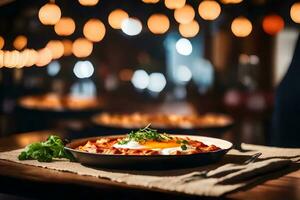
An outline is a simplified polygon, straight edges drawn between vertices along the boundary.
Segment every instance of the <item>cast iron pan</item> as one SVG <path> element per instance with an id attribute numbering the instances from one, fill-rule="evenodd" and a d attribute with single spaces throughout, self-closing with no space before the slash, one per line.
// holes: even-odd
<path id="1" fill-rule="evenodd" d="M 173 135 L 176 137 L 188 137 L 194 140 L 198 140 L 208 145 L 213 144 L 221 148 L 221 150 L 206 153 L 202 153 L 187 155 L 149 155 L 145 156 L 133 155 L 109 155 L 93 153 L 84 152 L 74 149 L 77 147 L 84 144 L 88 141 L 95 141 L 98 139 L 105 137 L 119 137 L 125 135 L 114 135 L 112 136 L 105 136 L 86 138 L 73 140 L 73 141 L 65 145 L 65 149 L 70 152 L 71 152 L 78 162 L 84 165 L 102 167 L 106 168 L 145 169 L 168 168 L 178 168 L 192 166 L 197 166 L 209 164 L 219 161 L 232 147 L 232 143 L 228 141 L 215 138 L 199 136 L 185 135 Z"/>

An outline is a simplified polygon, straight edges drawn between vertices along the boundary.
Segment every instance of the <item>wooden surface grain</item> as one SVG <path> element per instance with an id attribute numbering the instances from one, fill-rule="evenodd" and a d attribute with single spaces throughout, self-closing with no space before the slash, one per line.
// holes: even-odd
<path id="1" fill-rule="evenodd" d="M 106 179 L 101 179 L 93 177 L 83 176 L 66 172 L 62 172 L 30 166 L 24 165 L 2 160 L 0 163 L 0 193 L 14 194 L 27 197 L 47 199 L 60 198 L 71 198 L 76 199 L 101 197 L 101 199 L 163 199 L 199 199 L 200 197 L 178 194 L 173 192 L 169 192 L 157 189 L 150 189 L 113 182 Z M 267 181 L 259 185 L 246 190 L 232 193 L 221 198 L 225 199 L 234 199 L 279 200 L 283 199 L 296 200 L 300 199 L 300 170 L 299 170 L 275 179 Z M 45 140 L 50 133 L 49 131 L 41 131 L 21 134 L 5 138 L 0 139 L 0 151 L 10 150 L 20 148 L 30 143 L 38 141 Z M 207 199 L 215 199 L 213 198 L 204 198 Z"/>

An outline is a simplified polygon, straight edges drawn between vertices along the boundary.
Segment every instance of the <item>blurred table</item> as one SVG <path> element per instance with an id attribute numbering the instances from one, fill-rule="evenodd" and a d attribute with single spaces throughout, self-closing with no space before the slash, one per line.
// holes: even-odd
<path id="1" fill-rule="evenodd" d="M 74 199 L 85 198 L 83 199 L 101 197 L 101 199 L 142 199 L 156 199 L 160 198 L 167 199 L 194 199 L 200 197 L 189 196 L 153 189 L 149 189 L 113 182 L 105 179 L 101 179 L 93 177 L 82 176 L 65 172 L 61 172 L 57 171 L 18 164 L 6 161 L 0 161 L 0 193 L 5 193 L 34 198 L 50 199 L 57 198 L 76 198 Z M 226 195 L 223 199 L 236 199 L 277 200 L 286 199 L 293 200 L 300 199 L 300 170 L 299 170 L 276 179 L 267 181 L 264 183 L 247 190 Z M 20 148 L 30 143 L 44 140 L 53 132 L 45 131 L 32 132 L 21 134 L 0 139 L 0 151 L 10 150 Z M 67 133 L 62 133 L 54 132 L 62 137 L 68 137 Z M 203 198 L 206 199 L 213 199 L 211 198 Z"/>

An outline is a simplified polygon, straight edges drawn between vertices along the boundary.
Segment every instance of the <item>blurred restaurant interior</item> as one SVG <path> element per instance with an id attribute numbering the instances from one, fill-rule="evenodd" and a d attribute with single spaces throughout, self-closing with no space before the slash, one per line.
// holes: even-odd
<path id="1" fill-rule="evenodd" d="M 285 75 L 293 57 L 299 33 L 300 13 L 300 2 L 293 0 L 222 0 L 216 1 L 176 0 L 78 0 L 55 0 L 1 0 L 0 6 L 0 137 L 38 130 L 51 130 L 66 133 L 66 139 L 125 132 L 131 125 L 119 130 L 109 125 L 111 114 L 133 114 L 131 117 L 120 119 L 122 124 L 136 121 L 134 128 L 144 126 L 146 122 L 139 123 L 145 114 L 156 115 L 160 120 L 162 129 L 171 129 L 175 132 L 191 134 L 206 135 L 226 139 L 235 143 L 247 143 L 283 146 L 299 146 L 299 142 L 286 142 L 274 141 L 272 125 L 275 103 L 276 90 Z M 203 116 L 207 124 L 193 127 L 185 117 L 196 116 Z M 98 119 L 105 121 L 107 126 L 100 123 Z M 179 125 L 168 127 L 171 123 Z"/>

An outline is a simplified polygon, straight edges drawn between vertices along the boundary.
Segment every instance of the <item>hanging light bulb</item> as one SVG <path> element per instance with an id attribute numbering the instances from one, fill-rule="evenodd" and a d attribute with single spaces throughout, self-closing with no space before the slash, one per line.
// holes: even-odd
<path id="1" fill-rule="evenodd" d="M 238 37 L 245 37 L 249 35 L 251 33 L 252 29 L 252 24 L 247 18 L 243 17 L 238 17 L 233 20 L 231 25 L 231 29 L 234 35 Z"/>
<path id="2" fill-rule="evenodd" d="M 48 3 L 46 4 L 40 8 L 39 13 L 39 18 L 42 24 L 47 25 L 53 25 L 57 23 L 61 17 L 61 11 L 60 9 L 56 4 L 52 3 Z"/>
<path id="3" fill-rule="evenodd" d="M 195 12 L 192 6 L 188 5 L 185 5 L 184 7 L 177 9 L 174 11 L 174 15 L 175 19 L 178 23 L 185 24 L 189 23 L 190 22 L 194 19 L 195 15 Z"/>
<path id="4" fill-rule="evenodd" d="M 55 24 L 54 29 L 57 35 L 64 36 L 68 36 L 74 33 L 75 29 L 75 23 L 73 19 L 69 17 L 63 17 Z"/>
<path id="5" fill-rule="evenodd" d="M 184 24 L 180 24 L 179 26 L 179 30 L 180 34 L 184 37 L 193 37 L 197 35 L 200 29 L 198 22 L 194 20 L 193 19 L 190 23 Z"/>
<path id="6" fill-rule="evenodd" d="M 300 23 L 300 2 L 298 2 L 294 3 L 291 7 L 290 12 L 291 19 L 296 23 Z"/>
<path id="7" fill-rule="evenodd" d="M 167 16 L 162 14 L 154 14 L 149 17 L 147 24 L 150 31 L 155 34 L 162 34 L 166 32 L 169 28 L 170 24 L 169 20 Z"/>
<path id="8" fill-rule="evenodd" d="M 84 26 L 83 31 L 84 36 L 91 41 L 95 42 L 99 42 L 100 41 L 104 38 L 106 31 L 104 24 L 99 20 L 97 19 L 91 19 L 87 21 Z"/>
<path id="9" fill-rule="evenodd" d="M 77 38 L 73 43 L 72 51 L 75 56 L 81 58 L 89 56 L 92 52 L 93 48 L 93 43 L 88 40 L 84 38 Z"/>
<path id="10" fill-rule="evenodd" d="M 0 50 L 4 47 L 5 43 L 5 41 L 3 37 L 1 35 L 0 38 Z"/>
<path id="11" fill-rule="evenodd" d="M 121 29 L 121 25 L 123 21 L 124 20 L 130 17 L 129 16 L 124 10 L 120 9 L 117 9 L 113 11 L 109 14 L 108 21 L 111 27 L 115 29 Z"/>
<path id="12" fill-rule="evenodd" d="M 52 59 L 57 59 L 63 56 L 64 52 L 64 46 L 62 42 L 58 40 L 51 40 L 47 43 L 46 47 L 51 51 L 52 55 Z"/>
<path id="13" fill-rule="evenodd" d="M 73 44 L 71 40 L 65 39 L 63 40 L 62 41 L 64 48 L 64 56 L 70 56 L 72 53 L 72 48 Z"/>
<path id="14" fill-rule="evenodd" d="M 181 8 L 185 5 L 186 1 L 187 0 L 165 0 L 165 6 L 169 9 L 177 9 Z"/>
<path id="15" fill-rule="evenodd" d="M 27 39 L 26 36 L 22 35 L 20 35 L 16 37 L 13 43 L 14 48 L 17 48 L 15 49 L 20 50 L 26 47 L 27 43 Z"/>
<path id="16" fill-rule="evenodd" d="M 86 6 L 94 6 L 100 1 L 98 0 L 78 0 L 81 5 Z"/>
<path id="17" fill-rule="evenodd" d="M 265 32 L 271 35 L 274 35 L 281 31 L 284 27 L 284 21 L 281 16 L 274 14 L 264 17 L 262 24 L 263 28 L 263 29 Z"/>
<path id="18" fill-rule="evenodd" d="M 200 16 L 205 20 L 214 20 L 220 15 L 221 11 L 221 7 L 218 2 L 209 0 L 204 0 L 199 4 L 198 11 Z"/>

